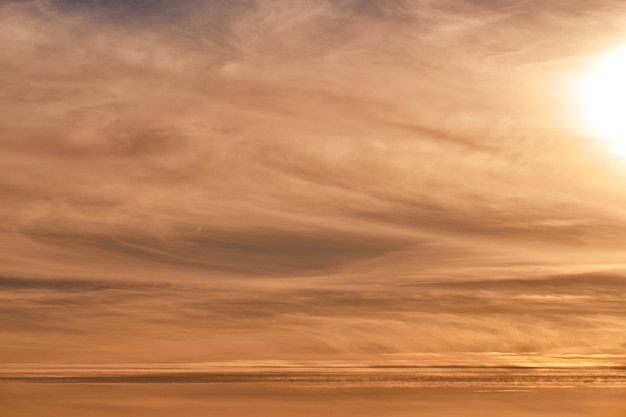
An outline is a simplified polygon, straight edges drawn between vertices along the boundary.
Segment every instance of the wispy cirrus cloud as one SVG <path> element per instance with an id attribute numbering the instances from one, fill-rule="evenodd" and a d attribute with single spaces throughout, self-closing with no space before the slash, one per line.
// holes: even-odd
<path id="1" fill-rule="evenodd" d="M 4 317 L 3 356 L 12 361 L 132 361 L 150 349 L 149 360 L 264 359 L 345 359 L 425 352 L 538 352 L 542 354 L 616 352 L 626 343 L 614 335 L 624 327 L 617 295 L 622 288 L 624 214 L 623 162 L 605 157 L 599 144 L 578 129 L 570 85 L 597 54 L 623 38 L 624 7 L 617 2 L 421 1 L 213 1 L 205 2 L 129 2 L 13 1 L 0 8 L 0 83 L 0 164 L 4 173 L 0 181 L 0 267 Z M 54 335 L 45 354 L 36 342 L 43 334 Z"/>

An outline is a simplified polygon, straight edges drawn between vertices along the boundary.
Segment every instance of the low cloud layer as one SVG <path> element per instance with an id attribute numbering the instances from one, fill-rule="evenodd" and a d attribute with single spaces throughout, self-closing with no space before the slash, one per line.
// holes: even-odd
<path id="1" fill-rule="evenodd" d="M 519 355 L 618 354 L 625 348 L 624 319 L 619 297 L 626 285 L 623 267 L 626 224 L 623 160 L 608 155 L 603 143 L 584 129 L 574 91 L 598 55 L 621 45 L 625 38 L 626 7 L 616 1 L 362 1 L 94 1 L 6 1 L 0 8 L 0 168 L 0 298 L 0 356 L 7 362 L 89 363 L 244 360 L 384 360 L 440 352 L 442 364 L 472 353 L 505 352 Z"/>

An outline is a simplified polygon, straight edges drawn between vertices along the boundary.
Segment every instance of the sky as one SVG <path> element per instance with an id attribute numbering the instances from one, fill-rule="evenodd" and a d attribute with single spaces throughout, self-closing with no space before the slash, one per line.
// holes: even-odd
<path id="1" fill-rule="evenodd" d="M 0 358 L 5 365 L 112 365 L 180 363 L 279 364 L 553 365 L 626 364 L 626 209 L 626 159 L 608 152 L 606 143 L 586 127 L 577 90 L 601 55 L 626 45 L 626 4 L 617 0 L 183 0 L 4 0 L 0 9 Z"/>

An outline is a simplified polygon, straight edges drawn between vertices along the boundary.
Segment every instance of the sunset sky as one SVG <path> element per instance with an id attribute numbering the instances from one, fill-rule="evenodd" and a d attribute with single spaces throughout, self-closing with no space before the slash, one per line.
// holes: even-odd
<path id="1" fill-rule="evenodd" d="M 626 47 L 626 3 L 619 0 L 31 0 L 3 0 L 0 11 L 0 362 L 11 366 L 100 364 L 110 366 L 219 363 L 246 364 L 586 365 L 626 364 L 626 159 L 589 121 L 589 104 L 581 91 L 605 56 Z"/>

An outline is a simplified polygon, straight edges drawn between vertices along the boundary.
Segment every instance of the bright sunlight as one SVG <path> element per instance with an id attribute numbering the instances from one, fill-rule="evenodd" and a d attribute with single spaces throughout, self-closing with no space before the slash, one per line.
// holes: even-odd
<path id="1" fill-rule="evenodd" d="M 595 134 L 608 141 L 608 151 L 615 155 L 626 155 L 626 48 L 603 56 L 599 61 L 587 81 L 583 84 L 581 100 L 586 121 Z"/>

